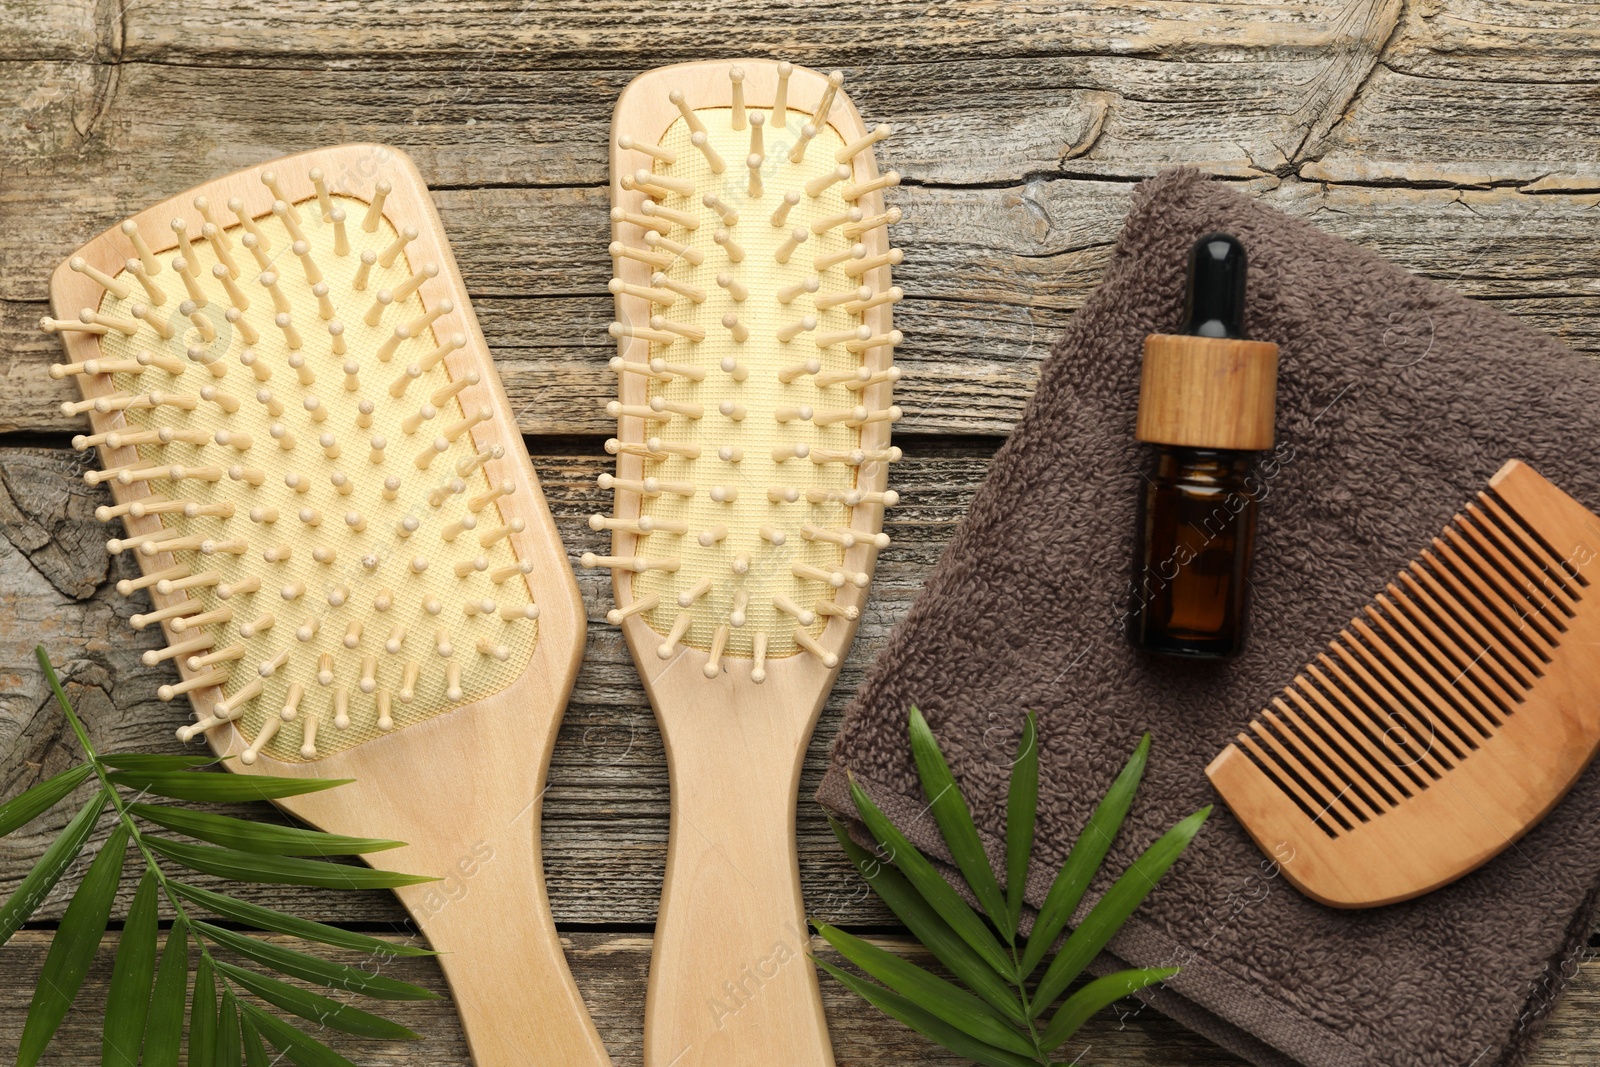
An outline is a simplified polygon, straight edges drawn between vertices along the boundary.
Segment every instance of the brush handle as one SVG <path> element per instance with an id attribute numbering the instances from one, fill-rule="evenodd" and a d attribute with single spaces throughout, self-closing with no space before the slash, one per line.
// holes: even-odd
<path id="1" fill-rule="evenodd" d="M 759 1064 L 763 1067 L 831 1067 L 833 1060 L 815 971 L 808 955 L 810 942 L 801 890 L 795 839 L 795 813 L 799 776 L 812 725 L 826 689 L 817 692 L 808 708 L 783 709 L 786 693 L 725 677 L 711 682 L 697 677 L 671 714 L 660 715 L 668 751 L 672 794 L 669 851 L 647 990 L 644 1061 L 647 1067 L 725 1067 L 730 1064 Z"/>
<path id="2" fill-rule="evenodd" d="M 441 882 L 404 888 L 397 892 L 435 950 L 451 991 L 475 1067 L 523 1067 L 534 1063 L 554 1067 L 608 1067 L 610 1061 L 568 970 L 543 884 L 538 826 L 540 804 L 536 802 L 495 837 L 461 837 L 430 849 L 432 857 L 418 868 L 444 876 Z"/>
<path id="3" fill-rule="evenodd" d="M 547 691 L 550 679 L 535 675 L 468 708 L 431 719 L 316 764 L 278 765 L 292 771 L 316 768 L 325 775 L 355 777 L 349 786 L 284 799 L 282 806 L 308 822 L 334 832 L 407 841 L 408 846 L 365 857 L 376 866 L 440 879 L 395 890 L 435 950 L 460 1017 L 475 1067 L 609 1067 L 610 1062 L 567 967 L 543 882 L 539 832 L 546 770 L 565 696 Z"/>

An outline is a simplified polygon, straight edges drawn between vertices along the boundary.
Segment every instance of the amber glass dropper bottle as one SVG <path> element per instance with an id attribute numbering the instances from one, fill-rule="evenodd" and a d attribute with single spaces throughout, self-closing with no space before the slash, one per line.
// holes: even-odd
<path id="1" fill-rule="evenodd" d="M 1149 335 L 1145 341 L 1136 437 L 1156 446 L 1141 489 L 1129 632 L 1133 644 L 1154 652 L 1200 658 L 1228 658 L 1241 653 L 1245 642 L 1250 568 L 1256 527 L 1259 488 L 1251 473 L 1258 455 L 1273 446 L 1278 346 L 1244 339 L 1243 322 L 1247 261 L 1244 246 L 1229 234 L 1212 233 L 1195 242 L 1190 259 L 1184 333 Z"/>

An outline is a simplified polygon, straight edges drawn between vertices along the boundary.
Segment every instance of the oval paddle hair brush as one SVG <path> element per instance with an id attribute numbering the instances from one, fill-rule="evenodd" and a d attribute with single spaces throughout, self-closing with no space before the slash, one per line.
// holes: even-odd
<path id="1" fill-rule="evenodd" d="M 119 592 L 149 596 L 154 607 L 131 616 L 135 629 L 163 628 L 166 646 L 143 654 L 152 669 L 175 663 L 182 679 L 159 688 L 163 701 L 187 695 L 198 720 L 177 732 L 185 741 L 201 733 L 233 772 L 356 779 L 347 787 L 277 801 L 296 816 L 332 832 L 409 841 L 384 861 L 402 872 L 464 879 L 466 895 L 450 897 L 427 883 L 396 891 L 435 949 L 453 992 L 475 1063 L 487 1067 L 519 1063 L 606 1064 L 608 1060 L 568 973 L 545 896 L 539 852 L 540 797 L 555 733 L 581 657 L 584 623 L 579 593 L 427 189 L 406 156 L 382 145 L 347 145 L 286 158 L 207 183 L 135 216 L 85 245 L 52 276 L 50 330 L 61 334 L 69 359 L 51 374 L 77 380 L 83 399 L 62 407 L 92 424 L 73 446 L 98 449 L 104 467 L 84 475 L 113 494 L 98 516 L 126 527 L 107 549 L 137 559 L 143 576 L 119 582 Z"/>
<path id="2" fill-rule="evenodd" d="M 895 419 L 892 307 L 902 296 L 889 277 L 901 254 L 889 248 L 886 227 L 900 216 L 881 196 L 899 175 L 878 173 L 872 147 L 889 129 L 867 130 L 833 75 L 760 59 L 739 64 L 699 63 L 660 68 L 634 79 L 616 104 L 611 155 L 617 399 L 607 409 L 618 418 L 617 471 L 599 482 L 615 492 L 615 514 L 591 518 L 592 528 L 613 534 L 610 555 L 584 554 L 583 565 L 611 568 L 619 623 L 654 705 L 669 757 L 672 794 L 669 854 L 647 993 L 644 1060 L 650 1065 L 830 1065 L 832 1057 L 809 948 L 794 839 L 798 777 L 811 732 L 855 631 L 883 535 L 883 508 L 898 499 L 885 485 Z"/>
<path id="3" fill-rule="evenodd" d="M 1359 908 L 1403 901 L 1446 885 L 1496 856 L 1534 826 L 1569 791 L 1600 748 L 1600 672 L 1600 614 L 1588 598 L 1600 552 L 1600 521 L 1582 505 L 1520 461 L 1512 460 L 1332 641 L 1206 768 L 1210 781 L 1260 847 L 1279 862 L 1286 877 L 1307 896 L 1334 907 Z"/>

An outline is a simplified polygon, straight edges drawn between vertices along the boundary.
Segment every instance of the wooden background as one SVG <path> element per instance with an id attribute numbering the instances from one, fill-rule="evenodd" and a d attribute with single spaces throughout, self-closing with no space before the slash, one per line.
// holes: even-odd
<path id="1" fill-rule="evenodd" d="M 356 139 L 392 143 L 412 153 L 430 184 L 571 554 L 595 545 L 581 518 L 601 505 L 603 401 L 611 396 L 605 156 L 609 109 L 626 81 L 654 64 L 767 54 L 848 74 L 847 87 L 867 119 L 897 127 L 882 159 L 902 172 L 902 330 L 901 494 L 868 614 L 813 746 L 803 795 L 813 789 L 841 707 L 931 567 L 1034 383 L 1038 361 L 1097 280 L 1137 180 L 1184 162 L 1520 318 L 1585 352 L 1600 353 L 1600 5 L 1552 0 L 1149 0 L 1012 3 L 954 0 L 772 6 L 597 0 L 396 3 L 392 0 L 0 0 L 0 630 L 0 796 L 10 796 L 76 757 L 31 656 L 40 640 L 70 666 L 97 742 L 108 749 L 171 750 L 181 711 L 153 697 L 166 672 L 142 669 L 126 616 L 141 608 L 109 589 L 127 564 L 109 562 L 91 509 L 104 498 L 77 479 L 86 462 L 66 446 L 77 425 L 55 412 L 70 387 L 45 375 L 59 344 L 36 331 L 50 270 L 81 242 L 127 215 L 202 180 L 285 153 Z M 545 865 L 574 970 L 617 1063 L 638 1064 L 645 969 L 667 832 L 666 777 L 658 733 L 617 631 L 601 622 L 610 583 L 580 572 L 592 623 L 588 652 L 556 754 L 545 814 Z M 1110 1014 L 1088 1027 L 1072 1050 L 1082 1064 L 1235 1065 L 1235 1059 L 1149 1012 Z M 809 908 L 841 925 L 893 940 L 897 929 L 842 862 L 812 802 L 801 800 L 800 835 Z M 881 1066 L 960 1062 L 843 997 L 826 984 L 840 1064 Z M 1600 967 L 1586 962 L 1532 1059 L 1538 1065 L 1600 1062 Z M 62 899 L 52 900 L 0 956 L 0 1055 L 9 1056 Z M 393 1009 L 428 1038 L 419 1046 L 348 1045 L 362 1063 L 466 1064 L 449 1001 Z M 403 913 L 386 893 L 347 894 L 308 916 L 405 937 Z M 63 822 L 58 814 L 0 843 L 0 892 L 8 892 Z M 99 1038 L 92 1013 L 69 1017 L 52 1063 L 97 1063 Z M 440 988 L 436 967 L 417 962 L 395 973 Z M 111 958 L 104 952 L 86 996 L 102 994 Z M 305 912 L 295 894 L 252 894 Z"/>

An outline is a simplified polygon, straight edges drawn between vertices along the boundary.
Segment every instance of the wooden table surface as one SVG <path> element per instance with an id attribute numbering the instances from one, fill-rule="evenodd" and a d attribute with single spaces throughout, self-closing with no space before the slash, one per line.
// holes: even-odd
<path id="1" fill-rule="evenodd" d="M 610 106 L 632 76 L 662 62 L 768 54 L 845 74 L 866 120 L 895 126 L 881 158 L 900 172 L 904 350 L 898 508 L 867 616 L 811 750 L 799 819 L 806 895 L 812 913 L 893 940 L 897 928 L 842 861 L 810 796 L 843 705 L 929 571 L 1033 385 L 1039 360 L 1098 279 L 1137 180 L 1184 163 L 1516 316 L 1585 352 L 1600 353 L 1600 5 L 1552 0 L 1148 0 L 1015 3 L 939 0 L 771 7 L 634 0 L 527 2 L 0 0 L 0 659 L 0 796 L 10 796 L 76 756 L 31 657 L 38 641 L 71 666 L 97 743 L 111 750 L 171 751 L 182 709 L 155 700 L 168 671 L 138 665 L 156 634 L 134 635 L 125 620 L 141 606 L 109 588 L 129 565 L 107 559 L 92 508 L 105 497 L 78 479 L 88 461 L 66 445 L 78 425 L 55 411 L 70 387 L 46 376 L 59 342 L 36 331 L 50 270 L 77 245 L 120 219 L 197 182 L 285 153 L 357 139 L 393 143 L 412 154 L 430 185 L 571 554 L 594 545 L 582 518 L 601 505 L 609 321 L 605 152 Z M 645 970 L 667 833 L 667 782 L 659 736 L 617 631 L 602 622 L 610 583 L 582 572 L 591 638 L 554 761 L 545 817 L 545 858 L 554 906 L 578 981 L 618 1064 L 638 1064 Z M 1232 1065 L 1240 1061 L 1149 1012 L 1121 1012 L 1088 1026 L 1075 1052 L 1084 1064 Z M 958 1063 L 825 984 L 841 1065 Z M 1600 1062 L 1600 967 L 1586 962 L 1531 1061 L 1538 1065 Z M 0 1055 L 9 1056 L 62 900 L 52 900 L 0 955 Z M 416 1046 L 352 1045 L 362 1063 L 466 1064 L 450 1003 L 392 1006 L 427 1039 Z M 386 892 L 318 897 L 316 918 L 403 937 L 403 912 Z M 0 892 L 8 892 L 63 822 L 58 814 L 0 843 Z M 69 1017 L 52 1063 L 95 1063 L 100 1041 L 92 1014 Z M 423 961 L 396 970 L 442 989 L 437 969 Z M 86 996 L 102 996 L 111 957 L 103 951 Z M 293 893 L 258 891 L 252 897 L 306 911 Z"/>

